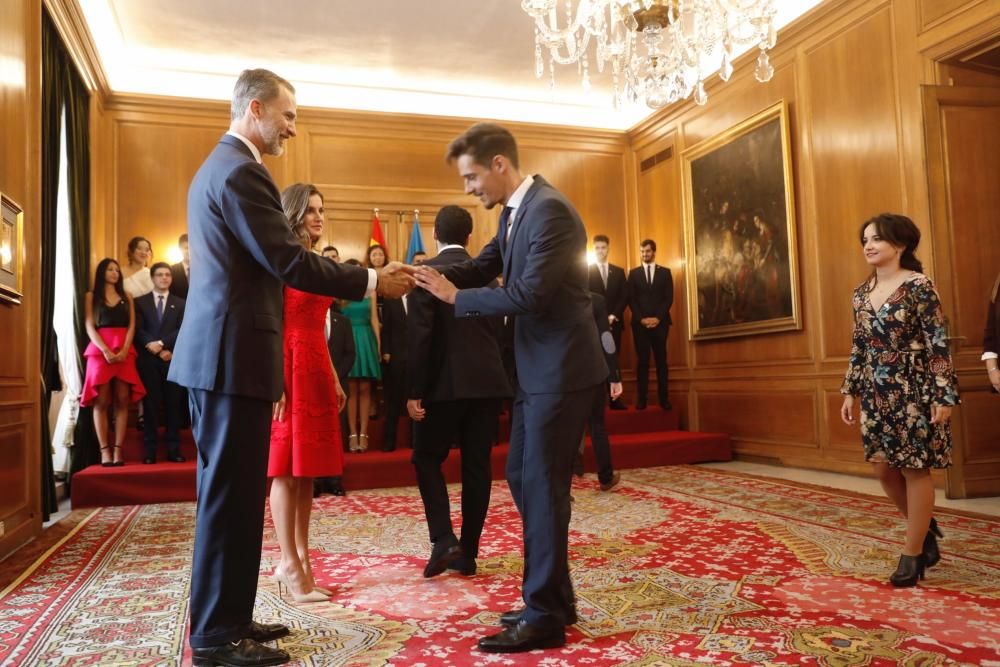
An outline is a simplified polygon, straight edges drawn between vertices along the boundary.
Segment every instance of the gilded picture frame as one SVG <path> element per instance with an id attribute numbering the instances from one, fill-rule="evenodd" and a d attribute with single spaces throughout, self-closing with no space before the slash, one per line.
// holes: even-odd
<path id="1" fill-rule="evenodd" d="M 24 268 L 22 264 L 24 259 L 23 238 L 23 210 L 16 202 L 4 194 L 0 192 L 0 301 L 15 304 L 21 304 L 23 295 Z"/>
<path id="2" fill-rule="evenodd" d="M 787 104 L 782 100 L 723 132 L 693 145 L 682 153 L 683 192 L 689 338 L 695 341 L 802 329 L 793 183 Z"/>

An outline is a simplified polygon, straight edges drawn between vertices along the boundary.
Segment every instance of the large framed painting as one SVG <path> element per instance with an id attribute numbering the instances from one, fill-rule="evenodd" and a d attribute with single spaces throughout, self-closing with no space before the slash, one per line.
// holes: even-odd
<path id="1" fill-rule="evenodd" d="M 0 300 L 20 305 L 23 294 L 23 268 L 21 264 L 24 255 L 22 246 L 23 242 L 23 211 L 13 200 L 0 193 Z"/>
<path id="2" fill-rule="evenodd" d="M 729 337 L 801 329 L 794 207 L 787 106 L 783 100 L 718 135 L 700 142 L 682 152 L 686 269 L 688 296 L 689 335 L 692 340 Z"/>

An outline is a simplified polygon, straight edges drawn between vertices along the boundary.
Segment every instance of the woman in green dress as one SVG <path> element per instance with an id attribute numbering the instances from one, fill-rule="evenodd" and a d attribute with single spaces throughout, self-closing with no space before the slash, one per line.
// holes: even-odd
<path id="1" fill-rule="evenodd" d="M 368 447 L 368 427 L 372 395 L 372 380 L 381 379 L 380 348 L 376 302 L 373 297 L 366 297 L 360 301 L 354 302 L 346 301 L 342 302 L 342 312 L 351 322 L 356 351 L 355 362 L 348 376 L 350 387 L 348 403 L 348 420 L 350 432 L 348 444 L 350 451 L 365 451 Z M 347 259 L 346 264 L 360 265 L 357 259 Z"/>

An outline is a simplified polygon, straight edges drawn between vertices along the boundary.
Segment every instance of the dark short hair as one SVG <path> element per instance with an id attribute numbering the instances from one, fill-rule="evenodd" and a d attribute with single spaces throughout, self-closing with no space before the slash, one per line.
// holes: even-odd
<path id="1" fill-rule="evenodd" d="M 471 215 L 466 209 L 456 205 L 448 205 L 439 210 L 435 218 L 434 227 L 436 237 L 441 243 L 450 244 L 465 245 L 473 228 L 473 223 Z"/>
<path id="2" fill-rule="evenodd" d="M 178 239 L 178 245 L 182 244 L 186 244 L 189 243 L 189 238 L 187 233 L 183 233 Z"/>
<path id="3" fill-rule="evenodd" d="M 327 246 L 326 246 L 322 249 L 321 253 L 325 253 L 329 251 L 335 251 L 339 256 L 339 251 L 335 246 L 329 245 Z"/>
<path id="4" fill-rule="evenodd" d="M 172 274 L 171 268 L 169 264 L 165 262 L 155 262 L 150 268 L 150 276 L 153 277 L 158 269 L 165 269 Z"/>
<path id="5" fill-rule="evenodd" d="M 446 159 L 449 164 L 455 161 L 463 155 L 471 155 L 476 163 L 485 167 L 489 167 L 494 157 L 500 155 L 507 157 L 515 169 L 519 169 L 519 162 L 517 144 L 512 134 L 500 125 L 493 123 L 477 123 L 468 129 L 450 143 L 446 155 Z"/>
<path id="6" fill-rule="evenodd" d="M 248 69 L 241 72 L 234 87 L 231 102 L 231 120 L 237 120 L 243 117 L 251 101 L 255 99 L 262 103 L 266 103 L 278 97 L 282 86 L 294 94 L 295 89 L 289 81 L 266 69 Z"/>
<path id="7" fill-rule="evenodd" d="M 921 237 L 920 231 L 911 219 L 901 214 L 883 213 L 864 222 L 859 229 L 859 242 L 864 245 L 865 229 L 870 225 L 874 225 L 877 233 L 880 237 L 894 246 L 904 248 L 899 263 L 902 268 L 918 272 L 923 272 L 922 264 L 915 254 L 915 250 L 919 244 Z"/>
<path id="8" fill-rule="evenodd" d="M 650 246 L 654 253 L 657 249 L 655 240 L 649 239 L 644 239 L 640 244 L 640 248 L 643 248 L 647 246 Z"/>
<path id="9" fill-rule="evenodd" d="M 608 236 L 602 234 L 598 234 L 593 237 L 592 242 L 596 244 L 597 243 L 602 242 L 609 245 L 610 243 Z"/>
<path id="10" fill-rule="evenodd" d="M 355 258 L 348 258 L 350 259 L 345 260 L 344 264 L 355 266 L 361 266 L 361 262 Z"/>

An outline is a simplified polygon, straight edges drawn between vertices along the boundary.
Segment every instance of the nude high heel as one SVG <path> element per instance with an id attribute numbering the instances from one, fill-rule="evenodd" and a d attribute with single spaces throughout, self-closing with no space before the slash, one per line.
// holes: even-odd
<path id="1" fill-rule="evenodd" d="M 292 590 L 284 573 L 277 570 L 272 575 L 272 579 L 277 583 L 279 595 L 284 600 L 286 590 L 295 603 L 312 603 L 325 602 L 329 601 L 329 595 L 324 594 L 318 590 L 314 589 L 306 593 L 297 593 Z"/>

